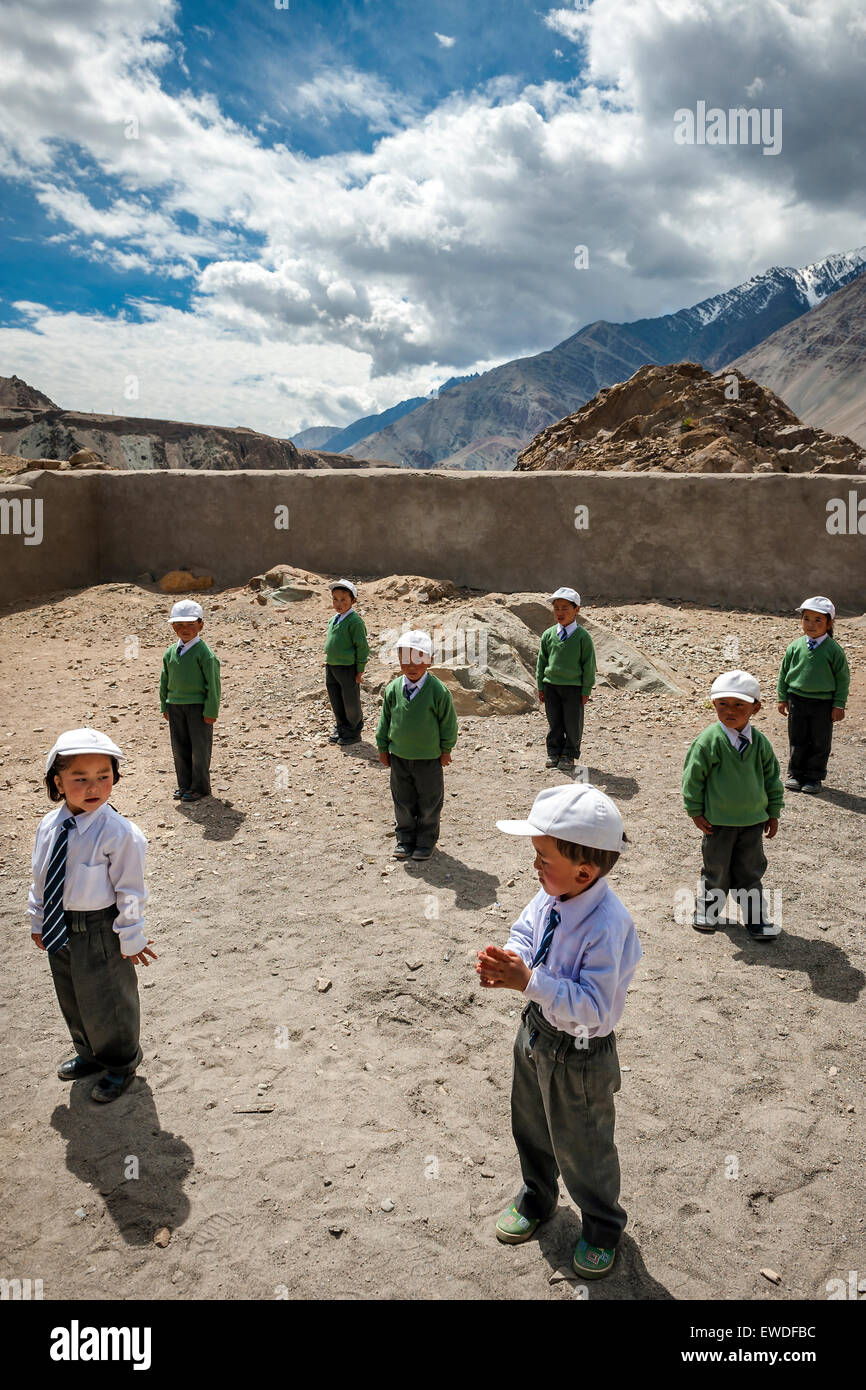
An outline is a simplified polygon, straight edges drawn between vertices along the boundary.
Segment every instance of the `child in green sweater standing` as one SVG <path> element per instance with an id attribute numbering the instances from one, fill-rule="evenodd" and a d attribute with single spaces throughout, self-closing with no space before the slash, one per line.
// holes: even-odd
<path id="1" fill-rule="evenodd" d="M 330 585 L 335 614 L 328 623 L 325 646 L 326 688 L 335 719 L 335 727 L 328 742 L 343 745 L 353 744 L 360 741 L 363 719 L 360 694 L 360 685 L 369 655 L 366 627 L 363 620 L 353 606 L 357 597 L 357 588 L 349 581 L 342 578 Z"/>
<path id="2" fill-rule="evenodd" d="M 203 608 L 194 600 L 181 600 L 174 604 L 169 620 L 179 640 L 170 646 L 164 655 L 160 683 L 160 700 L 163 717 L 168 721 L 177 779 L 174 799 L 189 802 L 197 801 L 211 793 L 210 772 L 214 724 L 218 716 L 220 700 L 220 662 L 199 635 L 203 626 Z"/>
<path id="3" fill-rule="evenodd" d="M 757 941 L 771 941 L 781 930 L 767 918 L 761 880 L 767 865 L 762 840 L 776 836 L 783 795 L 779 764 L 768 738 L 752 726 L 750 720 L 761 709 L 759 682 L 747 672 L 735 669 L 718 676 L 711 689 L 711 699 L 719 719 L 696 738 L 687 752 L 681 781 L 685 810 L 703 833 L 702 846 L 703 869 L 693 926 L 705 934 L 715 932 L 729 889 L 743 910 L 743 919 L 750 936 Z"/>
<path id="4" fill-rule="evenodd" d="M 595 682 L 596 668 L 594 647 L 590 635 L 577 621 L 581 601 L 579 592 L 563 586 L 551 596 L 556 624 L 543 632 L 537 664 L 537 686 L 539 702 L 544 705 L 549 727 L 546 743 L 548 756 L 545 767 L 573 774 L 575 761 L 580 755 L 584 718 L 584 708 Z"/>
<path id="5" fill-rule="evenodd" d="M 451 763 L 451 751 L 457 740 L 458 726 L 452 698 L 446 686 L 428 670 L 432 662 L 432 640 L 426 632 L 412 631 L 401 635 L 396 652 L 403 675 L 388 684 L 383 693 L 383 704 L 376 735 L 380 763 L 390 768 L 390 787 L 394 804 L 396 843 L 394 859 L 428 860 L 439 837 L 440 817 L 444 799 L 444 767 Z"/>
<path id="6" fill-rule="evenodd" d="M 803 635 L 788 646 L 782 660 L 777 686 L 778 711 L 788 718 L 790 756 L 785 786 L 791 790 L 817 795 L 826 776 L 834 723 L 843 719 L 850 681 L 850 673 L 844 649 L 833 637 L 834 604 L 825 596 L 815 596 L 806 600 L 796 611 L 800 613 Z"/>

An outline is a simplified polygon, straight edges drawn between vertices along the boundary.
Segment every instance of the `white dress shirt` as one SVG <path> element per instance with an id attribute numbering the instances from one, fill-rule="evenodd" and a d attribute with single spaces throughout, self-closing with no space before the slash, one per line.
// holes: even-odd
<path id="1" fill-rule="evenodd" d="M 576 631 L 578 624 L 576 618 L 567 626 L 557 623 L 557 632 L 559 640 L 565 640 L 569 637 Z"/>
<path id="2" fill-rule="evenodd" d="M 177 654 L 179 657 L 183 655 L 195 644 L 200 641 L 200 634 L 196 634 L 189 642 L 185 643 L 178 640 Z"/>
<path id="3" fill-rule="evenodd" d="M 564 902 L 540 889 L 513 925 L 505 949 L 514 951 L 530 966 L 539 947 L 551 908 L 556 907 L 561 919 L 554 932 L 545 964 L 534 967 L 523 996 L 536 1003 L 551 1026 L 577 1037 L 604 1037 L 614 1029 L 623 1013 L 628 985 L 643 952 L 630 914 L 610 888 L 605 878 L 598 878 L 587 890 Z"/>
<path id="4" fill-rule="evenodd" d="M 739 752 L 737 746 L 740 735 L 744 736 L 751 745 L 753 732 L 750 722 L 746 723 L 742 730 L 733 729 L 723 724 L 721 720 L 719 721 L 734 749 Z"/>
<path id="5" fill-rule="evenodd" d="M 412 684 L 404 674 L 403 679 L 403 685 L 402 690 L 404 695 L 411 701 L 421 688 L 426 680 L 429 673 L 425 671 L 421 678 L 414 684 L 414 688 L 410 692 L 408 688 Z"/>
<path id="6" fill-rule="evenodd" d="M 37 829 L 32 859 L 32 880 L 28 900 L 31 934 L 41 935 L 45 877 L 59 826 L 66 817 L 74 815 L 75 824 L 68 833 L 63 902 L 64 910 L 91 911 L 117 904 L 118 915 L 113 924 L 125 956 L 136 955 L 146 946 L 148 940 L 143 921 L 143 905 L 148 896 L 143 879 L 147 840 L 140 829 L 105 802 L 93 812 L 74 814 L 64 802 L 43 817 Z"/>

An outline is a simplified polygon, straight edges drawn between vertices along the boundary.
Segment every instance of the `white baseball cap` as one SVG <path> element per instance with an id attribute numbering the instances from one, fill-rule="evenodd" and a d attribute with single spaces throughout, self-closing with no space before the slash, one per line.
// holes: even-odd
<path id="1" fill-rule="evenodd" d="M 433 646 L 431 636 L 422 630 L 412 630 L 401 634 L 394 644 L 394 649 L 397 653 L 408 649 L 415 656 L 420 655 L 432 660 Z"/>
<path id="2" fill-rule="evenodd" d="M 203 609 L 197 601 L 187 599 L 178 601 L 174 604 L 168 621 L 172 623 L 192 621 L 203 619 Z"/>
<path id="3" fill-rule="evenodd" d="M 835 607 L 829 599 L 823 596 L 814 596 L 804 601 L 795 611 L 800 612 L 804 610 L 814 611 L 825 615 L 832 619 L 835 617 Z"/>
<path id="4" fill-rule="evenodd" d="M 621 816 L 613 801 L 604 793 L 585 782 L 543 790 L 537 795 L 527 819 L 523 821 L 496 821 L 497 828 L 508 834 L 528 836 L 551 836 L 584 846 L 622 853 L 626 849 Z"/>
<path id="5" fill-rule="evenodd" d="M 753 703 L 760 702 L 760 689 L 758 680 L 748 672 L 741 670 L 731 670 L 720 675 L 713 683 L 710 694 L 712 700 L 727 696 Z"/>
<path id="6" fill-rule="evenodd" d="M 121 760 L 126 757 L 106 734 L 88 727 L 66 731 L 59 736 L 47 757 L 45 766 L 46 776 L 49 772 L 56 756 L 71 756 L 79 754 L 101 754 Z"/>
<path id="7" fill-rule="evenodd" d="M 551 602 L 556 599 L 564 599 L 579 607 L 581 603 L 581 599 L 579 593 L 574 589 L 567 587 L 562 587 L 549 597 Z"/>
<path id="8" fill-rule="evenodd" d="M 357 598 L 357 588 L 353 583 L 343 578 L 333 582 L 328 586 L 332 592 L 337 588 L 342 588 L 347 590 L 352 594 L 353 598 Z"/>

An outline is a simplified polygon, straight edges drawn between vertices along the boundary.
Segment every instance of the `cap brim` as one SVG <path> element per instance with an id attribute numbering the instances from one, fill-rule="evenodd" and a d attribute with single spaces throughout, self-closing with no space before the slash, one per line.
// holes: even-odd
<path id="1" fill-rule="evenodd" d="M 545 832 L 526 820 L 521 821 L 503 820 L 495 823 L 497 828 L 505 833 L 522 836 L 527 836 L 532 837 L 545 835 Z"/>

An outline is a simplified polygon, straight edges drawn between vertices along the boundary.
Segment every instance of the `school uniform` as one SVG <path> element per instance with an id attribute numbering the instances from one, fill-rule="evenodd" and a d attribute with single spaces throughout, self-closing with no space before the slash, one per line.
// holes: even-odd
<path id="1" fill-rule="evenodd" d="M 383 693 L 383 703 L 376 734 L 377 748 L 390 754 L 390 786 L 395 812 L 395 831 L 398 844 L 409 849 L 433 849 L 439 837 L 441 809 L 444 803 L 444 774 L 440 759 L 441 753 L 450 753 L 456 743 L 458 728 L 452 697 L 446 686 L 428 671 L 414 685 L 403 675 L 387 685 Z"/>
<path id="2" fill-rule="evenodd" d="M 365 624 L 359 613 L 353 607 L 343 614 L 335 614 L 328 623 L 325 645 L 326 689 L 335 719 L 335 732 L 340 738 L 355 740 L 360 736 L 363 725 L 360 685 L 355 677 L 364 671 L 370 652 Z"/>
<path id="3" fill-rule="evenodd" d="M 548 758 L 572 761 L 579 758 L 584 724 L 584 710 L 583 697 L 589 695 L 595 682 L 596 666 L 594 647 L 590 634 L 575 620 L 566 627 L 556 623 L 542 634 L 536 672 L 538 692 L 544 694 L 544 705 L 549 727 L 546 743 Z"/>
<path id="4" fill-rule="evenodd" d="M 136 966 L 127 957 L 138 954 L 148 945 L 141 912 L 147 896 L 143 878 L 147 841 L 139 828 L 106 803 L 93 812 L 74 815 L 64 803 L 44 816 L 38 827 L 32 857 L 32 880 L 28 901 L 31 934 L 43 936 L 45 894 L 57 886 L 57 874 L 63 875 L 62 926 L 58 924 L 59 905 L 44 935 L 58 1001 L 79 1058 L 123 1077 L 135 1071 L 143 1057 L 139 1043 L 140 1014 Z M 58 838 L 65 828 L 67 834 L 65 863 L 46 880 Z M 67 940 L 57 946 L 65 931 Z"/>
<path id="5" fill-rule="evenodd" d="M 704 816 L 713 827 L 713 835 L 702 835 L 702 870 L 695 923 L 711 928 L 717 925 L 728 891 L 744 893 L 744 924 L 757 928 L 768 924 L 764 915 L 762 880 L 767 864 L 763 843 L 766 820 L 777 817 L 784 803 L 779 764 L 768 738 L 748 722 L 742 731 L 730 730 L 719 721 L 700 733 L 687 751 L 682 778 L 683 803 L 689 817 Z"/>
<path id="6" fill-rule="evenodd" d="M 614 1030 L 624 1010 L 627 988 L 643 952 L 631 917 L 604 877 L 597 879 L 587 890 L 565 901 L 540 890 L 513 925 L 504 949 L 516 952 L 533 971 L 523 994 L 527 1001 L 514 1045 L 511 1111 L 513 1132 L 524 1182 L 514 1204 L 520 1214 L 531 1220 L 547 1220 L 557 1208 L 559 1174 L 582 1215 L 583 1236 L 590 1245 L 615 1249 L 628 1218 L 619 1202 L 620 1168 L 614 1137 L 615 1115 L 614 1096 L 622 1084 Z"/>
<path id="7" fill-rule="evenodd" d="M 777 700 L 788 703 L 788 732 L 790 751 L 788 774 L 801 783 L 819 784 L 826 778 L 828 761 L 831 749 L 833 725 L 831 715 L 834 707 L 845 708 L 850 684 L 850 673 L 845 651 L 830 634 L 826 633 L 819 638 L 810 639 L 803 635 L 788 646 L 782 660 L 777 685 Z"/>
<path id="8" fill-rule="evenodd" d="M 211 794 L 210 769 L 213 740 L 213 726 L 204 720 L 218 717 L 220 698 L 220 664 L 213 651 L 197 634 L 191 641 L 185 644 L 179 641 L 171 645 L 164 655 L 160 683 L 161 712 L 168 714 L 171 745 L 179 790 L 196 792 L 203 796 Z"/>

